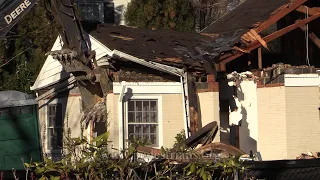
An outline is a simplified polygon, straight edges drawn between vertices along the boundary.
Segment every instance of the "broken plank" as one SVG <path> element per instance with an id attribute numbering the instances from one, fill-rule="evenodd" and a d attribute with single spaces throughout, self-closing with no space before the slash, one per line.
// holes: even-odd
<path id="1" fill-rule="evenodd" d="M 211 132 L 213 131 L 214 132 L 218 130 L 218 126 L 216 121 L 213 121 L 202 128 L 193 135 L 188 138 L 185 140 L 185 144 L 189 147 L 193 147 L 198 145 L 201 141 L 204 138 Z"/>

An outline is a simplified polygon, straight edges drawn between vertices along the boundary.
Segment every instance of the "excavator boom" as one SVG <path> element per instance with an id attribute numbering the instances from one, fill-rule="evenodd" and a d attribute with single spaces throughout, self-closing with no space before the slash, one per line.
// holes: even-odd
<path id="1" fill-rule="evenodd" d="M 0 36 L 2 37 L 8 33 L 17 22 L 19 22 L 22 17 L 29 12 L 31 8 L 35 5 L 37 0 L 0 0 L 0 18 L 1 16 L 0 23 Z"/>
<path id="2" fill-rule="evenodd" d="M 51 17 L 49 19 L 54 21 L 63 42 L 63 46 L 62 50 L 46 53 L 61 63 L 65 71 L 72 74 L 75 78 L 82 97 L 84 111 L 92 110 L 95 104 L 105 96 L 108 90 L 108 83 L 109 79 L 106 70 L 98 67 L 95 57 L 95 52 L 91 51 L 89 35 L 84 32 L 81 24 L 76 12 L 76 5 L 74 0 L 44 0 L 48 13 Z M 38 2 L 35 0 L 0 0 L 0 12 L 1 16 L 0 25 L 0 35 L 3 36 L 10 31 L 10 29 Z"/>

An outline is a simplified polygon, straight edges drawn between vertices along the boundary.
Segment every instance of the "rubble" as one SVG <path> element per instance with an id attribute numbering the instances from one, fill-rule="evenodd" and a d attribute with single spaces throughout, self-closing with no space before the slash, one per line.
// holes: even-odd
<path id="1" fill-rule="evenodd" d="M 284 75 L 287 74 L 304 74 L 317 73 L 317 69 L 313 66 L 302 65 L 300 66 L 293 66 L 289 64 L 277 63 L 279 64 L 274 64 L 270 67 L 258 70 L 247 71 L 239 73 L 235 71 L 227 75 L 227 77 L 230 86 L 238 86 L 241 81 L 245 80 L 260 81 L 262 85 L 271 84 L 280 84 L 284 83 Z"/>
<path id="2" fill-rule="evenodd" d="M 320 152 L 313 153 L 309 151 L 310 152 L 304 153 L 302 153 L 295 158 L 297 159 L 313 159 L 320 158 Z"/>
<path id="3" fill-rule="evenodd" d="M 257 76 L 255 76 L 252 72 L 248 71 L 243 72 L 239 73 L 235 71 L 227 75 L 227 79 L 230 81 L 238 81 L 249 80 L 253 80 L 255 81 L 259 79 Z"/>

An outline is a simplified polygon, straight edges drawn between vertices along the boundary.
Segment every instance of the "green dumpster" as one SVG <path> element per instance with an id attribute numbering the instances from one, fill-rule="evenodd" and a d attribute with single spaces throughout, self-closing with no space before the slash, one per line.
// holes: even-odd
<path id="1" fill-rule="evenodd" d="M 35 99 L 31 96 L 27 94 L 21 92 L 15 91 L 1 91 L 0 94 L 0 171 L 6 170 L 10 170 L 13 168 L 17 170 L 24 170 L 23 162 L 29 163 L 30 161 L 37 162 L 41 161 L 41 148 L 40 143 L 38 122 L 37 107 L 37 103 Z"/>

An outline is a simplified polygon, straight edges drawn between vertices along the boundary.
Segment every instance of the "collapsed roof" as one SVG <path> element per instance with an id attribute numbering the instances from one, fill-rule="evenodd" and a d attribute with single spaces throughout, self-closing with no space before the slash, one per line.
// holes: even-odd
<path id="1" fill-rule="evenodd" d="M 210 42 L 214 41 L 215 37 L 202 35 L 200 34 L 167 30 L 155 30 L 142 28 L 138 28 L 122 26 L 117 26 L 104 24 L 98 26 L 97 30 L 89 33 L 94 37 L 111 49 L 115 49 L 139 58 L 152 61 L 158 62 L 169 65 L 180 66 L 184 64 L 197 67 L 202 67 L 201 61 L 203 61 L 205 54 L 209 56 L 212 61 L 218 55 L 214 47 L 210 47 Z"/>
<path id="2" fill-rule="evenodd" d="M 290 3 L 290 0 L 246 0 L 231 11 L 207 27 L 200 33 L 196 33 L 180 32 L 168 30 L 154 30 L 150 29 L 121 26 L 117 26 L 105 24 L 99 25 L 95 31 L 91 32 L 91 35 L 96 38 L 110 49 L 116 49 L 136 57 L 149 61 L 153 61 L 180 67 L 185 66 L 196 69 L 204 69 L 207 63 L 217 62 L 222 53 L 232 50 L 235 44 L 241 40 L 242 35 L 254 28 L 267 19 L 281 7 Z"/>
<path id="3" fill-rule="evenodd" d="M 222 54 L 226 53 L 231 56 L 239 51 L 233 51 L 234 45 L 241 40 L 242 36 L 254 28 L 258 28 L 258 34 L 270 24 L 269 20 L 282 10 L 281 16 L 278 16 L 274 19 L 279 19 L 307 1 L 308 0 L 246 0 L 203 30 L 201 33 L 194 33 L 180 32 L 168 30 L 155 30 L 143 28 L 137 28 L 122 26 L 118 26 L 103 24 L 97 27 L 97 29 L 91 32 L 92 49 L 98 53 L 96 59 L 105 59 L 100 57 L 112 55 L 114 49 L 144 60 L 174 66 L 181 68 L 188 68 L 203 71 L 208 71 L 208 61 L 212 66 L 212 62 L 220 62 Z M 48 86 L 60 81 L 62 78 L 66 79 L 70 76 L 63 71 L 59 62 L 53 62 L 52 57 L 49 55 L 47 60 L 31 90 L 37 90 Z M 58 38 L 53 49 L 57 50 L 61 48 Z"/>

